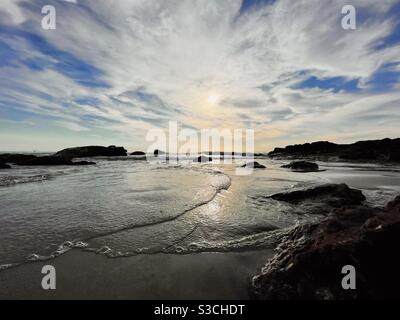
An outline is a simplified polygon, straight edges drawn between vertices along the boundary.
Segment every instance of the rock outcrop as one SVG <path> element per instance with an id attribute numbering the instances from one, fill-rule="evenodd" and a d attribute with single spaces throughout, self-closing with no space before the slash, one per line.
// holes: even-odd
<path id="1" fill-rule="evenodd" d="M 102 156 L 112 157 L 115 156 L 127 156 L 127 150 L 122 147 L 111 146 L 107 147 L 101 146 L 83 146 L 85 147 L 80 147 L 68 148 L 60 151 L 55 154 L 58 156 L 72 159 L 73 158 L 82 158 Z"/>
<path id="2" fill-rule="evenodd" d="M 248 163 L 247 163 L 241 166 L 244 168 L 249 168 L 260 169 L 264 169 L 267 167 L 257 162 L 250 162 Z"/>
<path id="3" fill-rule="evenodd" d="M 37 157 L 33 155 L 21 154 L 0 154 L 0 162 L 7 163 L 15 163 L 32 160 L 36 158 Z"/>
<path id="4" fill-rule="evenodd" d="M 286 146 L 285 148 L 276 148 L 268 154 L 271 157 L 294 158 L 314 158 L 323 160 L 337 158 L 347 160 L 367 161 L 396 162 L 400 162 L 400 138 L 394 139 L 387 138 L 382 140 L 361 141 L 351 144 L 337 144 L 325 141 Z"/>
<path id="5" fill-rule="evenodd" d="M 301 161 L 294 161 L 289 164 L 281 166 L 283 168 L 288 168 L 295 172 L 314 172 L 319 170 L 319 165 L 313 162 Z"/>
<path id="6" fill-rule="evenodd" d="M 83 161 L 73 162 L 70 157 L 55 155 L 41 156 L 18 154 L 4 154 L 0 156 L 1 161 L 0 163 L 4 163 L 9 169 L 11 167 L 4 162 L 13 163 L 20 166 L 51 166 L 72 165 L 94 165 L 97 163 L 87 161 Z"/>
<path id="7" fill-rule="evenodd" d="M 399 272 L 400 268 L 399 250 L 400 242 L 400 195 L 394 201 L 390 203 L 383 209 L 370 208 L 365 206 L 350 206 L 337 209 L 327 218 L 319 223 L 302 225 L 293 229 L 285 234 L 276 250 L 277 254 L 266 264 L 261 273 L 253 278 L 252 285 L 252 294 L 254 299 L 372 299 L 399 298 L 400 276 Z M 347 275 L 342 273 L 343 267 L 348 265 L 353 266 L 356 272 L 356 290 L 345 290 L 342 285 L 342 280 Z"/>
<path id="8" fill-rule="evenodd" d="M 130 159 L 137 160 L 147 160 L 147 156 L 145 152 L 140 151 L 137 151 L 133 152 L 129 155 L 131 156 Z"/>
<path id="9" fill-rule="evenodd" d="M 35 157 L 31 159 L 23 160 L 16 162 L 17 165 L 22 166 L 54 166 L 69 165 L 73 165 L 73 163 L 69 157 L 57 156 L 58 155 L 53 155 L 51 156 L 47 156 Z"/>
<path id="10" fill-rule="evenodd" d="M 133 152 L 129 155 L 136 156 L 145 156 L 146 154 L 145 152 L 141 151 L 135 151 Z"/>
<path id="11" fill-rule="evenodd" d="M 0 162 L 0 169 L 9 169 L 12 167 L 8 165 L 8 164 Z"/>

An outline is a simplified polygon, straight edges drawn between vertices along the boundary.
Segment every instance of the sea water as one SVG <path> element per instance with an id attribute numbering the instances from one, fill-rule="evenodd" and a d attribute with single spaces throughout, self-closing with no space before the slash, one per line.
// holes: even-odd
<path id="1" fill-rule="evenodd" d="M 257 159 L 267 169 L 257 169 L 249 176 L 236 176 L 236 169 L 240 164 L 193 163 L 190 159 L 173 165 L 162 161 L 155 162 L 139 161 L 131 157 L 121 158 L 95 158 L 96 166 L 20 167 L 0 171 L 0 264 L 2 269 L 27 261 L 52 259 L 73 248 L 88 251 L 94 251 L 110 258 L 159 253 L 189 254 L 197 252 L 228 252 L 259 249 L 271 247 L 277 235 L 284 230 L 300 224 L 320 220 L 322 216 L 310 215 L 298 215 L 291 205 L 267 198 L 270 194 L 304 188 L 326 183 L 344 183 L 364 191 L 369 205 L 382 206 L 400 192 L 400 168 L 396 166 L 385 166 L 374 164 L 361 164 L 320 162 L 321 172 L 298 173 L 279 167 L 287 161 L 277 161 L 269 159 Z"/>

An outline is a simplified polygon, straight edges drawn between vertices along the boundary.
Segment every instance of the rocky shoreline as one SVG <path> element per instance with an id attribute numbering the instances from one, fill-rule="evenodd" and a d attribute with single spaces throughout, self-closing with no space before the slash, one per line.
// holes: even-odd
<path id="1" fill-rule="evenodd" d="M 267 155 L 272 158 L 297 159 L 308 159 L 325 161 L 328 160 L 361 161 L 376 162 L 400 162 L 400 138 L 394 139 L 385 138 L 381 140 L 359 141 L 352 144 L 337 144 L 326 141 L 321 141 L 295 145 L 290 145 L 283 148 L 276 148 Z"/>
<path id="2" fill-rule="evenodd" d="M 74 158 L 86 158 L 104 156 L 110 157 L 123 156 L 127 156 L 127 151 L 122 147 L 111 146 L 107 147 L 99 146 L 87 146 L 83 147 L 77 147 L 64 149 L 52 155 L 39 156 L 28 154 L 0 154 L 0 169 L 10 169 L 9 163 L 21 166 L 50 166 L 73 165 L 94 165 L 97 163 L 90 161 L 73 161 Z"/>
<path id="3" fill-rule="evenodd" d="M 400 196 L 398 196 L 383 209 L 368 207 L 362 203 L 364 197 L 360 191 L 349 188 L 345 185 L 328 185 L 306 190 L 270 196 L 274 199 L 317 208 L 316 213 L 328 216 L 324 220 L 318 223 L 301 225 L 287 232 L 281 239 L 276 249 L 276 255 L 265 265 L 260 274 L 253 278 L 251 292 L 252 298 L 260 300 L 325 299 L 331 300 L 344 299 L 368 299 L 399 298 L 400 273 L 399 245 L 400 241 Z M 341 272 L 345 265 L 355 266 L 356 274 L 356 290 L 344 290 L 341 283 L 344 276 Z M 318 202 L 325 204 L 324 209 L 317 205 Z"/>

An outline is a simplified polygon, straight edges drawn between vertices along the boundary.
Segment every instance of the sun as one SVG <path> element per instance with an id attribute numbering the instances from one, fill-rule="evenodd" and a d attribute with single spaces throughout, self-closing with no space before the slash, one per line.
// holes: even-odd
<path id="1" fill-rule="evenodd" d="M 207 99 L 208 103 L 210 104 L 214 104 L 218 103 L 219 99 L 219 97 L 217 95 L 213 94 L 211 95 L 209 95 Z"/>

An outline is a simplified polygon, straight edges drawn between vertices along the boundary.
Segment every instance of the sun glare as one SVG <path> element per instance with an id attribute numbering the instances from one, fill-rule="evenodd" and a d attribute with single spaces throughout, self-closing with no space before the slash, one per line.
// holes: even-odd
<path id="1" fill-rule="evenodd" d="M 216 95 L 210 95 L 207 100 L 209 104 L 215 104 L 219 101 L 219 97 Z"/>

